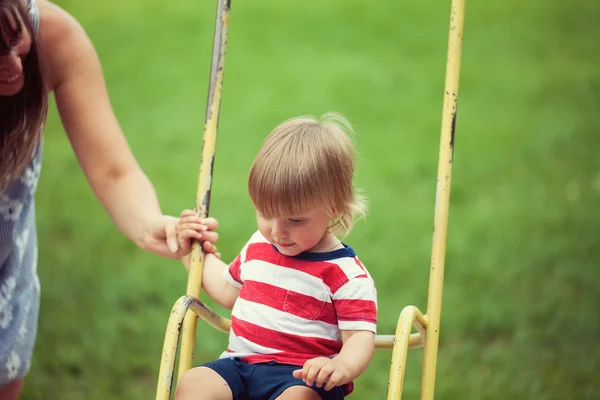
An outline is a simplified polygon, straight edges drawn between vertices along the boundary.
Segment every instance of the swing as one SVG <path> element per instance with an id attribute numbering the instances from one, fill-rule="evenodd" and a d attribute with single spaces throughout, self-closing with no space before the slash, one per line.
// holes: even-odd
<path id="1" fill-rule="evenodd" d="M 433 400 L 439 337 L 442 292 L 446 244 L 451 176 L 453 153 L 464 14 L 464 0 L 451 0 L 451 11 L 444 94 L 434 216 L 434 224 L 427 307 L 427 313 L 423 314 L 416 306 L 406 306 L 401 312 L 394 335 L 375 335 L 375 347 L 381 349 L 392 349 L 392 358 L 386 400 L 401 400 L 408 348 L 424 347 L 421 381 L 421 399 Z M 170 400 L 174 375 L 176 354 L 181 339 L 178 375 L 192 368 L 195 341 L 197 317 L 201 318 L 216 329 L 228 334 L 232 321 L 217 314 L 199 300 L 204 262 L 204 254 L 199 242 L 193 241 L 186 295 L 179 298 L 172 309 L 167 325 L 158 378 L 156 400 Z M 217 131 L 230 7 L 230 0 L 218 0 L 209 88 L 195 210 L 203 219 L 208 216 Z M 418 332 L 412 334 L 413 325 Z"/>

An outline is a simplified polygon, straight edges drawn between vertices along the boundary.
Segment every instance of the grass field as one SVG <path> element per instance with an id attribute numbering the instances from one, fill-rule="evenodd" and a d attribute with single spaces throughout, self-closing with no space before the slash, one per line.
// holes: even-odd
<path id="1" fill-rule="evenodd" d="M 600 384 L 596 376 L 600 366 L 600 248 L 600 52 L 600 3 L 593 0 L 509 0 L 501 2 L 467 1 L 440 344 L 436 386 L 437 399 L 598 399 Z M 334 110 L 345 114 L 355 126 L 360 160 L 356 182 L 369 196 L 371 208 L 368 220 L 358 225 L 348 239 L 376 280 L 380 297 L 380 333 L 393 333 L 400 309 L 413 303 L 425 311 L 450 2 L 438 0 L 373 1 L 342 0 L 282 2 L 233 0 L 211 211 L 221 222 L 221 251 L 225 260 L 232 259 L 256 226 L 246 190 L 246 176 L 256 151 L 271 128 L 290 116 Z M 140 251 L 116 230 L 88 187 L 52 107 L 46 133 L 43 172 L 37 195 L 40 244 L 39 270 L 43 284 L 38 344 L 23 399 L 153 399 L 166 322 L 172 305 L 185 290 L 186 274 L 181 264 Z M 78 18 L 90 35 L 101 58 L 113 106 L 136 156 L 158 191 L 164 212 L 175 214 L 194 205 L 210 59 L 215 6 L 213 1 L 115 0 L 94 1 L 62 0 L 57 2 Z M 385 397 L 391 352 L 379 350 L 368 371 L 358 381 L 353 399 L 380 399 Z M 226 336 L 200 325 L 196 361 L 216 358 L 226 344 Z M 421 351 L 410 352 L 404 399 L 418 399 Z"/>

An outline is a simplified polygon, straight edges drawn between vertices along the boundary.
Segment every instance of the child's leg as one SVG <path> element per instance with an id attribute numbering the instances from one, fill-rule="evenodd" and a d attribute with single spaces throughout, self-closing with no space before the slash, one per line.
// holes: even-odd
<path id="1" fill-rule="evenodd" d="M 233 400 L 232 391 L 224 378 L 212 369 L 200 366 L 186 371 L 181 377 L 178 383 L 175 395 L 175 400 Z"/>
<path id="2" fill-rule="evenodd" d="M 281 395 L 276 398 L 276 400 L 321 400 L 322 398 L 316 391 L 306 386 L 295 385 L 286 389 Z"/>
<path id="3" fill-rule="evenodd" d="M 293 377 L 293 371 L 299 369 L 299 366 L 281 364 L 271 361 L 271 362 L 252 365 L 251 374 L 246 374 L 245 378 L 247 394 L 250 398 L 274 400 L 344 400 L 344 393 L 342 387 L 335 387 L 328 391 L 323 388 L 319 388 L 315 386 L 309 387 L 300 379 Z"/>

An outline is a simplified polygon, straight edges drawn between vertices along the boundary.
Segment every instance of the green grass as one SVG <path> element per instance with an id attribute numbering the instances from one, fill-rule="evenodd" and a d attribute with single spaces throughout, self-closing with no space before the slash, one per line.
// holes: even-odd
<path id="1" fill-rule="evenodd" d="M 593 1 L 511 1 L 467 3 L 436 392 L 436 399 L 592 399 L 598 397 L 600 360 L 599 276 L 600 196 L 600 57 L 596 47 L 600 31 L 600 3 Z M 371 214 L 347 239 L 373 274 L 380 293 L 380 333 L 393 333 L 400 309 L 413 303 L 425 311 L 450 1 L 384 1 L 330 0 L 287 3 L 259 0 L 232 4 L 211 213 L 221 221 L 221 250 L 225 259 L 232 259 L 256 226 L 245 188 L 248 169 L 265 135 L 279 122 L 294 115 L 334 110 L 346 114 L 357 129 L 360 160 L 356 183 L 370 196 Z M 153 399 L 166 322 L 172 305 L 185 289 L 186 276 L 181 264 L 139 251 L 116 230 L 87 186 L 52 107 L 46 135 L 43 172 L 37 197 L 40 244 L 40 272 L 43 290 L 38 343 L 23 399 Z M 64 0 L 58 2 L 82 22 L 101 56 L 113 106 L 135 154 L 156 187 L 165 213 L 177 214 L 194 203 L 205 108 L 215 8 L 214 2 L 147 0 L 88 2 Z M 385 397 L 391 352 L 379 350 L 367 373 L 357 380 L 355 400 Z M 201 325 L 196 353 L 197 362 L 216 358 L 226 344 L 226 336 Z M 404 394 L 406 399 L 418 398 L 421 350 L 410 352 Z"/>

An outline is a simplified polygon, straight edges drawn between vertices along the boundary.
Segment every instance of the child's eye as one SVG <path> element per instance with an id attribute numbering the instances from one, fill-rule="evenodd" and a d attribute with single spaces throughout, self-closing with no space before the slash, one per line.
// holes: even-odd
<path id="1" fill-rule="evenodd" d="M 295 219 L 289 218 L 291 219 L 288 219 L 290 223 L 295 224 L 299 224 L 305 221 L 303 220 L 305 219 Z"/>

